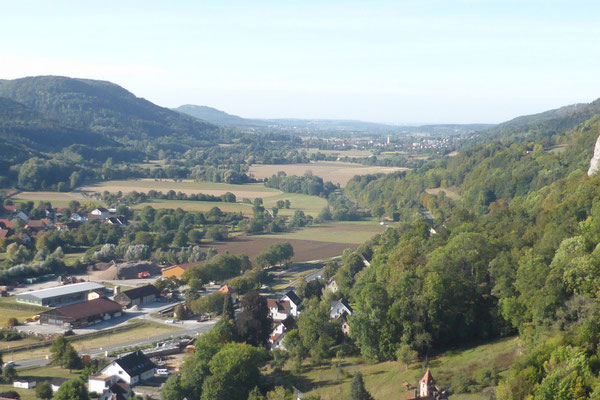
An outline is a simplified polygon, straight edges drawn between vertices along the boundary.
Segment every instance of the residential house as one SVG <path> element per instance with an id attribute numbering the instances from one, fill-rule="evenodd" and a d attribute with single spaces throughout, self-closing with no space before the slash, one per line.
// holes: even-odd
<path id="1" fill-rule="evenodd" d="M 290 316 L 283 321 L 276 323 L 275 327 L 271 333 L 269 339 L 269 346 L 271 350 L 280 349 L 286 349 L 283 345 L 283 340 L 286 332 L 287 332 L 295 327 L 295 320 Z"/>
<path id="2" fill-rule="evenodd" d="M 119 293 L 114 296 L 114 300 L 123 306 L 128 308 L 136 305 L 139 306 L 147 304 L 156 301 L 160 294 L 157 288 L 153 285 L 150 284 L 123 291 Z"/>
<path id="3" fill-rule="evenodd" d="M 26 223 L 25 228 L 35 232 L 41 231 L 45 231 L 48 227 L 49 225 L 47 224 L 51 223 L 51 221 L 47 219 L 42 219 L 38 220 L 30 220 Z"/>
<path id="4" fill-rule="evenodd" d="M 339 290 L 335 275 L 328 280 L 328 282 L 325 287 L 325 290 L 329 290 L 330 292 L 335 293 Z"/>
<path id="5" fill-rule="evenodd" d="M 90 215 L 98 219 L 105 220 L 109 218 L 110 217 L 110 213 L 108 209 L 102 207 L 98 207 L 90 212 Z"/>
<path id="6" fill-rule="evenodd" d="M 12 228 L 13 224 L 13 223 L 11 220 L 7 219 L 0 219 L 0 228 L 7 229 L 8 229 Z"/>
<path id="7" fill-rule="evenodd" d="M 121 218 L 123 217 L 110 217 L 106 219 L 106 221 L 107 223 L 113 225 L 124 225 L 124 223 Z"/>
<path id="8" fill-rule="evenodd" d="M 130 353 L 115 360 L 103 369 L 102 369 L 100 374 L 117 376 L 122 381 L 132 386 L 143 381 L 145 381 L 153 377 L 156 366 L 142 351 L 138 350 L 137 352 Z"/>
<path id="9" fill-rule="evenodd" d="M 4 211 L 9 214 L 13 214 L 17 212 L 17 206 L 15 205 L 4 205 L 3 208 Z"/>
<path id="10" fill-rule="evenodd" d="M 331 302 L 330 315 L 330 319 L 335 319 L 337 318 L 345 312 L 348 316 L 353 314 L 353 310 L 352 309 L 346 301 L 342 298 L 343 299 L 333 301 Z"/>
<path id="11" fill-rule="evenodd" d="M 300 298 L 297 295 L 293 290 L 290 290 L 282 296 L 281 300 L 288 301 L 290 302 L 290 315 L 297 318 L 301 311 L 302 306 Z"/>
<path id="12" fill-rule="evenodd" d="M 273 321 L 284 321 L 287 317 L 291 315 L 291 305 L 290 301 L 270 298 L 267 299 L 267 304 L 269 311 L 271 317 Z"/>

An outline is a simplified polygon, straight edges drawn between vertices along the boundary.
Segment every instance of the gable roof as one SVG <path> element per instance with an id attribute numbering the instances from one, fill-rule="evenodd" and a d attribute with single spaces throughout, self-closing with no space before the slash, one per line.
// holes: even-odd
<path id="1" fill-rule="evenodd" d="M 7 237 L 8 235 L 9 237 L 9 230 L 7 229 L 0 228 L 0 239 L 3 239 Z"/>
<path id="2" fill-rule="evenodd" d="M 160 294 L 157 288 L 153 285 L 148 284 L 150 285 L 146 285 L 123 291 L 121 294 L 126 296 L 130 299 L 135 299 L 149 296 L 153 295 L 158 296 Z"/>
<path id="3" fill-rule="evenodd" d="M 283 312 L 287 314 L 290 310 L 290 302 L 286 300 L 282 300 L 269 298 L 267 300 L 267 305 L 269 309 L 273 308 L 277 308 L 278 313 L 279 312 Z"/>
<path id="4" fill-rule="evenodd" d="M 347 309 L 350 315 L 353 313 L 353 309 L 350 306 L 345 299 L 341 298 L 340 300 L 334 301 L 331 304 L 332 307 L 337 306 L 335 305 L 340 304 L 342 305 Z"/>
<path id="5" fill-rule="evenodd" d="M 13 222 L 8 219 L 0 219 L 0 227 L 9 228 L 11 228 L 13 226 Z"/>
<path id="6" fill-rule="evenodd" d="M 16 212 L 17 210 L 17 206 L 15 205 L 4 205 L 4 210 L 8 212 Z"/>
<path id="7" fill-rule="evenodd" d="M 136 376 L 151 369 L 155 369 L 155 365 L 142 351 L 138 350 L 138 351 L 131 353 L 121 357 L 114 361 L 116 363 L 130 376 Z"/>
<path id="8" fill-rule="evenodd" d="M 219 290 L 218 288 L 218 292 L 228 294 L 233 293 L 234 291 L 228 284 L 224 284 Z"/>
<path id="9" fill-rule="evenodd" d="M 115 313 L 122 310 L 122 306 L 116 302 L 103 297 L 102 297 L 88 301 L 81 302 L 57 308 L 45 312 L 42 314 L 54 315 L 58 315 L 76 320 L 77 320 L 105 313 Z"/>
<path id="10" fill-rule="evenodd" d="M 103 213 L 109 212 L 109 210 L 103 207 L 99 207 L 93 210 L 92 209 L 92 213 L 94 211 L 99 211 Z"/>
<path id="11" fill-rule="evenodd" d="M 298 306 L 301 304 L 301 300 L 300 299 L 294 291 L 295 290 L 291 290 L 286 293 L 285 293 L 284 297 L 286 297 L 297 306 Z"/>

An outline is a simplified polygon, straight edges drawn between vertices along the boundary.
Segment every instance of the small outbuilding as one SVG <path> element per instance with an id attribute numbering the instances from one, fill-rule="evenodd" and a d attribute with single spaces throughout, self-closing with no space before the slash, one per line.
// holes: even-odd
<path id="1" fill-rule="evenodd" d="M 156 301 L 160 294 L 157 288 L 153 285 L 147 285 L 138 287 L 124 291 L 119 293 L 114 296 L 114 300 L 120 304 L 124 307 L 128 308 L 134 306 L 139 306 L 147 304 Z"/>

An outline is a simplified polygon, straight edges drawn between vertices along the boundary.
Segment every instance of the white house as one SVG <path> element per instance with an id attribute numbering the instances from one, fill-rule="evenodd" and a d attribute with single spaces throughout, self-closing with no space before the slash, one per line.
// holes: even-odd
<path id="1" fill-rule="evenodd" d="M 287 300 L 283 300 L 268 298 L 267 300 L 267 304 L 269 311 L 271 317 L 273 321 L 281 321 L 287 318 L 291 313 L 291 302 Z"/>
<path id="2" fill-rule="evenodd" d="M 345 312 L 348 316 L 353 314 L 353 310 L 352 309 L 349 305 L 344 299 L 339 299 L 341 300 L 332 301 L 331 303 L 330 314 L 330 319 L 334 319 L 337 318 Z"/>
<path id="3" fill-rule="evenodd" d="M 335 293 L 337 292 L 339 288 L 338 287 L 337 282 L 335 277 L 331 277 L 328 282 L 325 288 L 327 290 L 332 291 L 330 292 Z"/>
<path id="4" fill-rule="evenodd" d="M 296 317 L 300 314 L 301 304 L 301 300 L 293 290 L 290 290 L 280 299 L 284 301 L 289 301 L 290 305 L 290 315 L 294 317 Z"/>
<path id="5" fill-rule="evenodd" d="M 26 389 L 30 389 L 35 388 L 37 384 L 36 380 L 32 379 L 24 378 L 18 378 L 13 381 L 13 387 L 17 388 Z"/>
<path id="6" fill-rule="evenodd" d="M 90 214 L 95 217 L 102 220 L 107 219 L 110 217 L 110 213 L 108 209 L 101 207 L 100 207 L 91 211 Z"/>
<path id="7" fill-rule="evenodd" d="M 78 213 L 73 213 L 70 218 L 72 221 L 79 222 L 84 222 L 86 221 L 86 217 L 83 216 Z"/>
<path id="8" fill-rule="evenodd" d="M 111 386 L 119 380 L 119 376 L 107 375 L 101 373 L 97 374 L 88 376 L 88 392 L 93 393 L 102 394 L 105 390 Z"/>
<path id="9" fill-rule="evenodd" d="M 115 383 L 119 382 L 123 382 L 131 386 L 133 386 L 141 382 L 152 378 L 154 374 L 155 364 L 141 351 L 137 351 L 121 357 L 113 361 L 103 369 L 96 375 L 91 376 L 88 380 L 88 389 L 90 393 L 96 393 L 101 394 L 107 389 Z"/>

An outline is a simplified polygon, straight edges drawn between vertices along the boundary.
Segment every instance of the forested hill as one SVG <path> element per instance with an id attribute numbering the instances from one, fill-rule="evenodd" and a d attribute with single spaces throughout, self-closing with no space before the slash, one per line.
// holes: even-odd
<path id="1" fill-rule="evenodd" d="M 600 112 L 600 99 L 590 103 L 586 103 L 570 105 L 536 114 L 521 116 L 495 126 L 486 130 L 482 131 L 480 136 L 482 140 L 501 140 L 505 142 L 509 142 L 515 140 L 539 140 L 545 144 L 549 143 L 554 135 L 560 135 L 591 118 Z"/>
<path id="2" fill-rule="evenodd" d="M 63 124 L 76 129 L 93 131 L 117 139 L 143 139 L 165 137 L 175 140 L 182 139 L 208 140 L 215 136 L 218 130 L 215 126 L 166 108 L 160 107 L 144 99 L 139 98 L 116 84 L 104 81 L 71 78 L 56 76 L 37 76 L 13 80 L 0 81 L 0 97 L 6 97 L 23 104 L 46 117 L 59 121 Z"/>
<path id="3" fill-rule="evenodd" d="M 0 135 L 6 145 L 14 145 L 21 148 L 36 152 L 58 151 L 63 148 L 75 144 L 102 146 L 117 146 L 114 141 L 101 135 L 84 128 L 77 129 L 66 126 L 41 114 L 22 104 L 4 97 L 0 97 Z M 9 154 L 10 159 L 27 155 L 22 153 Z"/>

